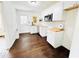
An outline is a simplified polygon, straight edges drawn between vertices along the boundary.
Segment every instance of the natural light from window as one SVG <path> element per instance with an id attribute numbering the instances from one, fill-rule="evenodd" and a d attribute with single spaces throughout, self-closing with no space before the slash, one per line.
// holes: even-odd
<path id="1" fill-rule="evenodd" d="M 27 19 L 28 21 L 27 16 L 21 16 L 21 22 L 20 20 L 21 24 L 27 24 Z"/>

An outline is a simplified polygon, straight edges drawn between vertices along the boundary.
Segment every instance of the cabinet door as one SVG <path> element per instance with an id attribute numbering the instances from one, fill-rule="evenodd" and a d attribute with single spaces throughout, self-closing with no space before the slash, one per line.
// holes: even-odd
<path id="1" fill-rule="evenodd" d="M 49 43 L 50 44 L 55 47 L 55 33 L 50 31 L 48 31 L 47 34 L 47 40 Z"/>
<path id="2" fill-rule="evenodd" d="M 64 32 L 62 31 L 58 32 L 55 32 L 55 43 L 56 47 L 57 47 L 61 46 L 64 39 Z"/>
<path id="3" fill-rule="evenodd" d="M 38 33 L 38 27 L 36 26 L 31 26 L 31 33 Z"/>
<path id="4" fill-rule="evenodd" d="M 47 41 L 55 48 L 56 48 L 62 45 L 63 35 L 63 31 L 59 32 L 54 32 L 48 31 L 47 36 Z"/>
<path id="5" fill-rule="evenodd" d="M 40 26 L 39 29 L 40 35 L 43 37 L 47 36 L 47 27 L 43 26 Z"/>

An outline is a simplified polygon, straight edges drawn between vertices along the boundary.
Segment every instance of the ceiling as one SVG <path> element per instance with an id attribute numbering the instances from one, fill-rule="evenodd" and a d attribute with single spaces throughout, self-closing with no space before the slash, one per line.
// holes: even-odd
<path id="1" fill-rule="evenodd" d="M 34 11 L 32 12 L 36 11 L 34 12 L 40 12 L 52 5 L 58 2 L 59 1 L 38 1 L 39 3 L 38 7 L 37 5 L 36 7 L 29 4 L 28 1 L 15 1 L 11 2 L 14 3 L 12 4 L 16 6 L 16 9 L 28 11 Z"/>

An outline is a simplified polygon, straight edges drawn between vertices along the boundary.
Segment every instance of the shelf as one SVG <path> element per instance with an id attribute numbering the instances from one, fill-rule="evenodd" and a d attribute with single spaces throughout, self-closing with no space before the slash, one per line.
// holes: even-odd
<path id="1" fill-rule="evenodd" d="M 64 11 L 67 11 L 79 8 L 79 4 L 74 4 L 74 5 L 68 8 L 64 9 Z"/>

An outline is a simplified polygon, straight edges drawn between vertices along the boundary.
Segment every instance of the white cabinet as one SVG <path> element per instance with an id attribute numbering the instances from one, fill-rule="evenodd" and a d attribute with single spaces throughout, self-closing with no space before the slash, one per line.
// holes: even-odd
<path id="1" fill-rule="evenodd" d="M 36 33 L 38 33 L 38 26 L 30 26 L 32 27 L 28 30 L 32 30 L 30 32 L 31 34 Z"/>
<path id="2" fill-rule="evenodd" d="M 50 44 L 55 48 L 56 48 L 62 45 L 63 35 L 63 31 L 57 32 L 55 32 L 48 30 L 47 36 L 47 40 L 49 43 Z"/>
<path id="3" fill-rule="evenodd" d="M 19 29 L 19 33 L 29 33 L 30 31 L 31 26 L 27 25 L 21 25 Z"/>
<path id="4" fill-rule="evenodd" d="M 38 33 L 38 26 L 32 26 L 30 25 L 26 26 L 28 25 L 24 26 L 26 25 L 22 26 L 21 27 L 19 31 L 21 33 L 29 33 L 30 31 L 31 34 L 36 33 Z"/>
<path id="5" fill-rule="evenodd" d="M 39 26 L 39 34 L 43 37 L 47 36 L 47 26 Z"/>

